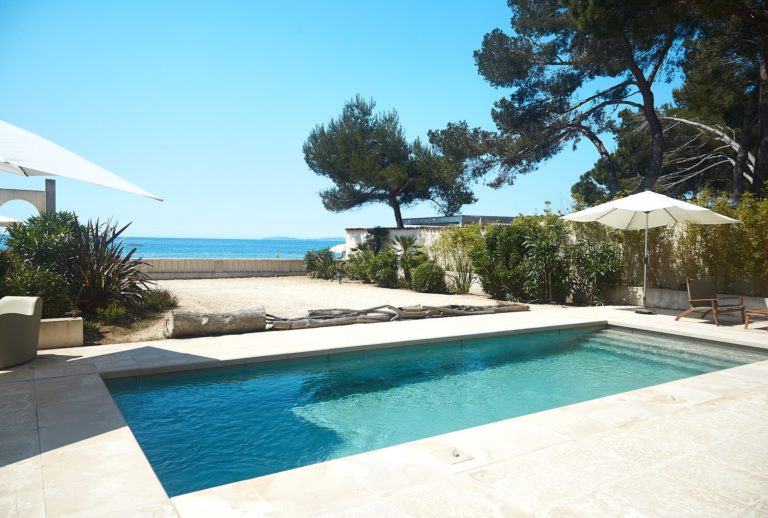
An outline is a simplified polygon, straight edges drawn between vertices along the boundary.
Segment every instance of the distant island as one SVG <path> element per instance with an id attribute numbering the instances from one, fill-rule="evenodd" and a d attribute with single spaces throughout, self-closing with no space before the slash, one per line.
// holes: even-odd
<path id="1" fill-rule="evenodd" d="M 305 240 L 328 241 L 340 241 L 338 240 L 344 241 L 344 237 L 331 237 L 309 238 L 305 239 L 303 238 L 299 238 L 283 236 L 273 236 L 261 238 L 261 240 L 292 240 L 296 241 L 301 240 Z"/>

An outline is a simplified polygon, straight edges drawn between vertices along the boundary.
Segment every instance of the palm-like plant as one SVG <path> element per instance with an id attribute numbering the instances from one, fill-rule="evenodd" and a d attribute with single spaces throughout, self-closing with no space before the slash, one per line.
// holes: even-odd
<path id="1" fill-rule="evenodd" d="M 395 242 L 389 246 L 399 255 L 399 265 L 403 272 L 405 282 L 409 287 L 411 284 L 411 273 L 413 269 L 424 261 L 425 257 L 419 245 L 415 236 L 402 235 L 395 237 Z"/>
<path id="2" fill-rule="evenodd" d="M 378 254 L 383 248 L 389 237 L 389 229 L 378 226 L 369 230 L 367 234 L 364 242 L 374 254 Z"/>
<path id="3" fill-rule="evenodd" d="M 74 291 L 74 299 L 82 312 L 88 314 L 94 314 L 98 308 L 102 308 L 114 303 L 123 306 L 132 306 L 142 302 L 143 292 L 147 289 L 148 276 L 140 268 L 143 262 L 133 257 L 136 251 L 135 247 L 125 253 L 120 236 L 130 224 L 126 225 L 119 229 L 109 221 L 101 224 L 98 219 L 95 223 L 89 221 L 84 225 L 75 225 L 75 255 L 70 271 L 70 286 Z"/>

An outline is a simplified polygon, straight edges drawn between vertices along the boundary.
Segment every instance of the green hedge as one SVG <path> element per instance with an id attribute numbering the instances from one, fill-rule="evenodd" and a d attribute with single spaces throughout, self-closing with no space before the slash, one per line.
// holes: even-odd
<path id="1" fill-rule="evenodd" d="M 369 273 L 369 265 L 371 260 L 374 255 L 372 251 L 368 250 L 360 250 L 352 252 L 349 256 L 345 264 L 345 273 L 350 279 L 359 280 L 365 283 L 369 283 L 372 282 L 368 275 Z"/>
<path id="2" fill-rule="evenodd" d="M 399 264 L 397 254 L 391 250 L 381 250 L 378 254 L 374 254 L 368 257 L 367 274 L 368 279 L 379 287 L 392 288 L 397 288 L 399 283 L 398 278 Z"/>
<path id="3" fill-rule="evenodd" d="M 745 194 L 739 205 L 733 205 L 730 200 L 705 193 L 693 202 L 708 207 L 719 213 L 739 220 L 739 224 L 713 225 L 682 225 L 657 228 L 649 230 L 649 257 L 648 280 L 649 286 L 674 289 L 684 289 L 685 277 L 714 279 L 720 291 L 762 297 L 768 296 L 768 199 L 758 200 L 751 194 Z M 624 282 L 631 285 L 642 285 L 643 232 L 639 231 L 615 232 L 614 240 L 622 245 L 624 261 Z"/>
<path id="4" fill-rule="evenodd" d="M 140 269 L 142 261 L 133 257 L 136 249 L 124 250 L 120 236 L 128 226 L 120 228 L 110 222 L 88 222 L 81 224 L 72 212 L 44 213 L 31 217 L 25 222 L 8 226 L 5 243 L 7 247 L 0 262 L 0 294 L 38 296 L 43 297 L 43 316 L 48 317 L 61 317 L 72 311 L 94 316 L 99 309 L 116 306 L 132 309 L 140 307 L 147 289 L 147 276 Z"/>
<path id="5" fill-rule="evenodd" d="M 446 275 L 445 270 L 434 261 L 427 261 L 416 267 L 412 273 L 412 290 L 423 293 L 447 293 L 447 288 L 445 280 Z"/>
<path id="6" fill-rule="evenodd" d="M 508 225 L 491 226 L 485 233 L 482 244 L 474 249 L 472 256 L 473 265 L 485 292 L 497 299 L 564 303 L 571 295 L 575 301 L 593 304 L 602 302 L 601 293 L 607 287 L 617 284 L 621 277 L 620 249 L 616 243 L 605 239 L 605 235 L 594 237 L 586 233 L 575 237 L 572 225 L 551 214 L 540 216 L 519 216 Z"/>

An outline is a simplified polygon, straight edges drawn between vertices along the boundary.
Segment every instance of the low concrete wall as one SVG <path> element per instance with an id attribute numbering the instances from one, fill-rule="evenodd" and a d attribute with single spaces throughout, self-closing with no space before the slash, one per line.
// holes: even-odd
<path id="1" fill-rule="evenodd" d="M 41 319 L 38 347 L 39 350 L 56 348 L 73 347 L 78 347 L 83 345 L 83 322 L 82 318 L 56 318 L 52 319 Z"/>
<path id="2" fill-rule="evenodd" d="M 688 298 L 687 291 L 663 289 L 649 288 L 646 302 L 647 306 L 657 308 L 678 310 L 682 311 L 688 307 Z M 642 302 L 642 287 L 617 287 L 609 289 L 605 293 L 606 303 L 612 305 L 640 305 Z M 768 298 L 743 296 L 744 301 L 746 308 L 763 308 L 768 307 Z"/>
<path id="3" fill-rule="evenodd" d="M 152 280 L 179 279 L 228 278 L 247 277 L 265 277 L 289 275 L 306 275 L 303 259 L 145 259 L 143 269 Z"/>

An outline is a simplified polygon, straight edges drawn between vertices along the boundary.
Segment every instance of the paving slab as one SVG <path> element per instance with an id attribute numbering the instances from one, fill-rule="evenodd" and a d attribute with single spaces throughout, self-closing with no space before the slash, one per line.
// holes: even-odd
<path id="1" fill-rule="evenodd" d="M 697 319 L 674 320 L 670 314 L 638 315 L 629 308 L 567 308 L 535 306 L 532 312 L 163 341 L 44 351 L 35 361 L 0 373 L 0 516 L 239 516 L 248 515 L 293 516 L 314 514 L 324 516 L 514 516 L 519 515 L 572 516 L 616 515 L 685 516 L 766 515 L 768 497 L 768 361 L 743 366 L 451 433 L 271 475 L 168 498 L 103 383 L 104 378 L 215 367 L 260 361 L 271 361 L 400 346 L 425 341 L 459 340 L 466 336 L 565 328 L 574 325 L 604 325 L 691 337 L 768 351 L 768 333 L 762 327 L 719 326 Z"/>

